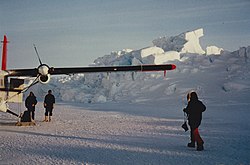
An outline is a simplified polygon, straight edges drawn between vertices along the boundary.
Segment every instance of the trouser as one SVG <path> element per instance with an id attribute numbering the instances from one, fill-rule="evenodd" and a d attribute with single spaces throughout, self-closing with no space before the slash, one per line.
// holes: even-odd
<path id="1" fill-rule="evenodd" d="M 35 111 L 31 111 L 31 116 L 33 121 L 35 116 Z"/>
<path id="2" fill-rule="evenodd" d="M 32 120 L 34 120 L 35 115 L 35 111 L 31 110 L 29 110 L 30 114 Z"/>
<path id="3" fill-rule="evenodd" d="M 204 142 L 199 133 L 198 128 L 192 128 L 191 126 L 190 134 L 191 142 L 194 143 L 196 142 L 198 146 L 199 145 L 203 145 Z"/>
<path id="4" fill-rule="evenodd" d="M 52 112 L 53 108 L 46 108 L 45 111 L 45 116 L 52 116 Z"/>

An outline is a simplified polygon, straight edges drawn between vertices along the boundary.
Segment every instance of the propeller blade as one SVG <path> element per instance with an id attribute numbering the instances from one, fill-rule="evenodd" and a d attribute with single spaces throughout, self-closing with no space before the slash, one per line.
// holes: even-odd
<path id="1" fill-rule="evenodd" d="M 39 61 L 40 65 L 42 65 L 41 59 L 40 58 L 36 47 L 35 44 L 33 44 L 35 51 Z"/>

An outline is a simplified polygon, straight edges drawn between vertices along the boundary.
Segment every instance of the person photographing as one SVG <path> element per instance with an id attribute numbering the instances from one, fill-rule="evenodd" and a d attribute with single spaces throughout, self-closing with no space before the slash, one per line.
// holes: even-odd
<path id="1" fill-rule="evenodd" d="M 201 123 L 202 119 L 202 113 L 206 110 L 206 106 L 198 99 L 198 96 L 196 92 L 192 92 L 187 95 L 188 103 L 187 107 L 182 110 L 188 115 L 188 124 L 190 127 L 190 137 L 191 141 L 192 142 L 188 143 L 188 147 L 196 148 L 195 147 L 195 141 L 197 144 L 197 151 L 201 151 L 204 150 L 204 142 L 199 133 L 198 129 Z"/>

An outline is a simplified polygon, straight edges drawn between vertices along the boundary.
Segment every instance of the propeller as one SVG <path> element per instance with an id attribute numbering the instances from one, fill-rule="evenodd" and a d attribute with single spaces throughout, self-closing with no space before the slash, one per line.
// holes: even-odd
<path id="1" fill-rule="evenodd" d="M 39 61 L 40 65 L 42 65 L 42 61 L 41 60 L 38 52 L 35 44 L 33 44 L 35 51 Z"/>
<path id="2" fill-rule="evenodd" d="M 47 64 L 43 64 L 40 57 L 35 44 L 33 44 L 36 54 L 40 64 L 37 69 L 38 71 L 38 75 L 37 77 L 40 82 L 44 84 L 48 83 L 50 80 L 50 73 L 53 72 L 53 68 L 50 68 Z"/>

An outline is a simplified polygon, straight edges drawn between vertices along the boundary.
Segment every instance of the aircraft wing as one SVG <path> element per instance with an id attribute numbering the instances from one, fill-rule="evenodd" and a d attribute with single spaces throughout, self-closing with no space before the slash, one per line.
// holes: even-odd
<path id="1" fill-rule="evenodd" d="M 23 76 L 36 77 L 39 73 L 37 68 L 33 68 L 35 69 L 21 69 L 5 70 L 8 74 L 6 75 L 8 76 Z"/>
<path id="2" fill-rule="evenodd" d="M 161 65 L 146 65 L 126 66 L 112 66 L 92 67 L 82 67 L 62 68 L 58 68 L 48 67 L 47 65 L 43 65 L 48 68 L 48 74 L 53 75 L 68 74 L 85 73 L 104 72 L 117 72 L 136 71 L 159 71 L 172 70 L 176 68 L 176 66 L 172 64 L 165 64 Z M 8 74 L 8 76 L 26 76 L 35 77 L 39 75 L 40 73 L 39 69 L 40 67 L 33 69 L 19 69 L 7 70 Z"/>
<path id="3" fill-rule="evenodd" d="M 51 68 L 51 75 L 65 74 L 84 73 L 103 72 L 117 72 L 136 71 L 156 71 L 167 70 L 171 70 L 176 68 L 175 65 L 167 64 L 165 65 L 146 65 L 128 66 L 112 66 L 94 67 L 90 67 L 72 68 Z"/>

